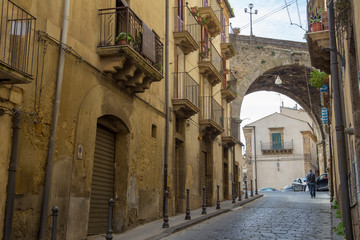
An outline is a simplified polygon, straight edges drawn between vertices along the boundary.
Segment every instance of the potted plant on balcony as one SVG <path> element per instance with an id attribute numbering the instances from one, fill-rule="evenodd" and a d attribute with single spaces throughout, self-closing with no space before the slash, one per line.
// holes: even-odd
<path id="1" fill-rule="evenodd" d="M 210 47 L 207 48 L 203 47 L 203 48 L 199 53 L 199 55 L 201 59 L 206 58 L 208 58 L 209 57 Z"/>
<path id="2" fill-rule="evenodd" d="M 127 42 L 130 43 L 134 42 L 134 41 L 133 37 L 125 32 L 120 32 L 118 36 L 116 36 L 115 41 L 117 44 L 122 45 L 126 44 Z"/>
<path id="3" fill-rule="evenodd" d="M 323 11 L 321 14 L 321 20 L 323 28 L 323 30 L 327 30 L 329 29 L 328 18 L 328 13 L 327 11 Z"/>
<path id="4" fill-rule="evenodd" d="M 191 7 L 190 10 L 190 11 L 194 17 L 199 17 L 199 9 L 196 5 L 195 7 Z"/>
<path id="5" fill-rule="evenodd" d="M 323 11 L 322 9 L 319 9 L 314 16 L 311 17 L 309 21 L 311 23 L 309 24 L 310 32 L 312 32 L 321 31 L 322 29 L 321 19 L 321 15 Z"/>
<path id="6" fill-rule="evenodd" d="M 207 20 L 205 18 L 201 18 L 200 16 L 200 21 L 199 21 L 203 27 L 204 26 L 207 25 Z"/>
<path id="7" fill-rule="evenodd" d="M 314 32 L 321 31 L 321 18 L 314 18 L 316 17 L 310 19 L 310 32 Z"/>
<path id="8" fill-rule="evenodd" d="M 324 85 L 327 85 L 328 83 L 328 75 L 324 72 L 316 70 L 313 70 L 311 73 L 311 77 L 309 81 L 309 83 L 310 85 L 319 89 Z"/>
<path id="9" fill-rule="evenodd" d="M 239 35 L 240 33 L 240 28 L 238 27 L 237 27 L 233 28 L 233 30 L 234 34 Z"/>

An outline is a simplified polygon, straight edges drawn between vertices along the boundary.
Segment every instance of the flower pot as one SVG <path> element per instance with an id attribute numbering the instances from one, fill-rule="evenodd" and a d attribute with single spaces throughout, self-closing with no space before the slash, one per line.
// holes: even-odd
<path id="1" fill-rule="evenodd" d="M 328 20 L 328 15 L 327 11 L 323 11 L 325 12 L 322 12 L 321 16 L 323 28 L 323 30 L 327 30 L 329 29 Z"/>
<path id="2" fill-rule="evenodd" d="M 127 43 L 126 39 L 120 39 L 116 42 L 117 44 L 118 45 L 126 45 Z"/>
<path id="3" fill-rule="evenodd" d="M 321 22 L 313 22 L 315 23 L 311 23 L 310 26 L 310 32 L 314 32 L 321 31 L 322 29 L 322 27 Z"/>
<path id="4" fill-rule="evenodd" d="M 193 16 L 197 15 L 196 14 L 196 10 L 198 10 L 194 7 L 193 7 L 191 8 L 190 9 L 190 10 Z"/>

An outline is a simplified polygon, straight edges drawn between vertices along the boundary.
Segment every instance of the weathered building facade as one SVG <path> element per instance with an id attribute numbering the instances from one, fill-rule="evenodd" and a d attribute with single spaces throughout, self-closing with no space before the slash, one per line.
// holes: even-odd
<path id="1" fill-rule="evenodd" d="M 359 13 L 360 9 L 360 5 L 358 1 L 339 1 L 314 0 L 308 2 L 309 30 L 307 37 L 308 46 L 313 66 L 330 75 L 329 90 L 325 95 L 323 107 L 328 109 L 329 115 L 329 123 L 324 125 L 324 129 L 329 129 L 331 144 L 330 164 L 328 170 L 331 177 L 331 182 L 333 195 L 339 201 L 347 239 L 360 239 L 359 224 L 359 190 L 359 161 L 360 157 L 359 132 L 359 114 L 360 110 L 359 105 L 360 100 L 359 89 L 360 52 L 359 48 L 360 33 L 359 29 L 360 23 Z M 313 24 L 315 18 L 318 22 L 319 28 L 310 28 Z"/>
<path id="2" fill-rule="evenodd" d="M 51 207 L 59 206 L 58 239 L 85 239 L 89 235 L 107 233 L 108 199 L 114 198 L 113 232 L 121 232 L 146 222 L 160 218 L 163 214 L 165 188 L 169 193 L 166 199 L 169 215 L 185 212 L 185 189 L 190 188 L 190 205 L 192 209 L 201 206 L 202 186 L 206 186 L 206 204 L 215 205 L 217 184 L 220 188 L 220 200 L 228 199 L 235 195 L 233 184 L 239 180 L 241 152 L 239 137 L 239 121 L 230 117 L 230 103 L 236 96 L 233 86 L 235 80 L 229 72 L 229 60 L 235 53 L 228 36 L 229 20 L 233 13 L 228 1 L 169 1 L 169 39 L 167 61 L 165 56 L 166 32 L 166 7 L 163 1 L 126 1 L 116 0 L 83 2 L 67 0 L 45 3 L 41 1 L 6 0 L 1 3 L 1 11 L 8 13 L 1 15 L 0 55 L 0 174 L 1 182 L 7 183 L 0 186 L 0 215 L 5 217 L 0 219 L 0 237 L 19 239 L 49 239 L 51 224 Z M 167 143 L 165 131 L 168 126 L 169 131 Z"/>
<path id="3" fill-rule="evenodd" d="M 246 158 L 249 160 L 246 166 L 249 170 L 250 179 L 257 183 L 257 188 L 273 187 L 279 190 L 290 184 L 295 178 L 304 177 L 311 168 L 314 172 L 318 172 L 318 165 L 317 148 L 316 144 L 317 140 L 308 122 L 280 113 L 273 113 L 243 127 L 244 135 L 246 143 Z"/>

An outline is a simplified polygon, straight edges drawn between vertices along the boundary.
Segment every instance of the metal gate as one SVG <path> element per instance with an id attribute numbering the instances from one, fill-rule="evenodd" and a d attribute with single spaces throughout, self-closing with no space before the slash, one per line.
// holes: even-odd
<path id="1" fill-rule="evenodd" d="M 98 125 L 97 129 L 95 147 L 94 162 L 92 180 L 91 190 L 90 207 L 88 227 L 88 235 L 90 235 L 106 233 L 107 229 L 108 211 L 108 202 L 109 198 L 113 198 L 114 192 L 114 178 L 115 138 L 115 134 L 100 125 Z"/>

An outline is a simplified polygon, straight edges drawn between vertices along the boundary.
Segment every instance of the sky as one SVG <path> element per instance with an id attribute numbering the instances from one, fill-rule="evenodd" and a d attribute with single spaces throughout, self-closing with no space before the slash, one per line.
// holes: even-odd
<path id="1" fill-rule="evenodd" d="M 250 24 L 250 14 L 244 12 L 244 8 L 248 8 L 249 13 L 249 3 L 253 3 L 254 5 L 252 12 L 257 9 L 258 11 L 257 15 L 253 14 L 253 33 L 255 36 L 269 38 L 305 42 L 304 35 L 307 32 L 303 29 L 307 29 L 306 6 L 306 0 L 266 0 L 251 0 L 247 1 L 239 0 L 229 0 L 230 4 L 234 10 L 235 17 L 229 20 L 233 27 L 240 27 L 240 35 L 250 35 L 250 27 L 243 27 Z M 275 112 L 280 112 L 280 107 L 283 101 L 284 107 L 294 108 L 296 104 L 300 107 L 295 101 L 285 96 L 274 92 L 262 91 L 246 95 L 241 106 L 240 119 L 243 119 L 241 126 L 242 127 Z M 292 3 L 288 8 L 289 12 L 284 8 L 260 21 L 256 22 L 257 20 L 274 11 L 280 9 L 285 6 L 285 1 L 289 4 Z M 245 144 L 243 132 L 241 128 L 241 141 Z"/>
<path id="2" fill-rule="evenodd" d="M 250 35 L 250 27 L 243 27 L 250 24 L 250 14 L 244 12 L 244 8 L 248 8 L 249 13 L 249 3 L 253 3 L 255 8 L 251 11 L 258 10 L 258 13 L 252 15 L 253 21 L 253 33 L 255 36 L 271 38 L 305 42 L 304 37 L 306 31 L 297 25 L 300 25 L 307 30 L 306 7 L 306 0 L 263 0 L 251 0 L 247 1 L 241 0 L 228 0 L 234 10 L 235 17 L 230 19 L 232 27 L 240 27 L 240 35 Z M 280 9 L 285 6 L 285 2 L 289 4 L 292 3 L 288 8 L 289 14 L 286 8 L 283 9 L 269 16 L 258 22 L 256 21 L 274 10 Z M 290 22 L 289 15 L 293 24 L 292 26 Z M 300 20 L 299 18 L 299 14 L 300 12 Z"/>

